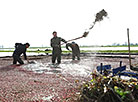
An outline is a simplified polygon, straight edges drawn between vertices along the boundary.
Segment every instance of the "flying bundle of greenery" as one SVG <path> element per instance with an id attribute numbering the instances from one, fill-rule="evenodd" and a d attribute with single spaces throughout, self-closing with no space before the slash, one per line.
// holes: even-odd
<path id="1" fill-rule="evenodd" d="M 94 20 L 93 24 L 89 29 L 89 30 L 84 32 L 82 36 L 69 40 L 67 42 L 79 39 L 84 37 L 88 37 L 87 36 L 92 28 L 93 28 L 96 23 L 97 22 L 102 21 L 105 16 L 106 18 L 108 14 L 107 13 L 103 8 L 101 11 L 97 13 L 95 17 L 95 22 Z M 65 43 L 61 44 L 62 45 Z"/>
<path id="2" fill-rule="evenodd" d="M 97 13 L 95 17 L 95 22 L 94 20 L 93 24 L 89 29 L 89 31 L 85 32 L 84 31 L 83 37 L 86 37 L 90 31 L 94 26 L 96 23 L 97 22 L 99 22 L 103 20 L 103 18 L 108 16 L 108 13 L 103 9 Z"/>

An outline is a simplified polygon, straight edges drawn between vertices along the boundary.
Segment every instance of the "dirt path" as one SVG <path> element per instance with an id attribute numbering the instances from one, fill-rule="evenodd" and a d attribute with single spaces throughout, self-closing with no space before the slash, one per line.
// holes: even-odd
<path id="1" fill-rule="evenodd" d="M 27 65 L 19 66 L 11 65 L 12 61 L 12 58 L 1 58 L 0 61 L 0 102 L 76 102 L 76 98 L 74 95 L 79 92 L 78 91 L 78 86 L 81 85 L 84 80 L 90 80 L 90 74 L 100 63 L 107 64 L 111 64 L 113 68 L 117 67 L 119 66 L 119 62 L 122 61 L 123 65 L 127 65 L 128 68 L 128 59 L 124 58 L 110 58 L 89 56 L 82 56 L 81 61 L 75 62 L 71 62 L 71 57 L 67 56 L 62 57 L 62 62 L 60 66 L 60 69 L 48 69 L 47 65 L 50 63 L 51 57 L 52 56 L 40 56 L 35 58 L 30 57 L 30 60 L 34 61 L 34 59 L 36 63 Z M 137 63 L 137 58 L 132 60 L 133 63 Z M 51 71 L 53 70 L 60 70 L 59 72 Z M 38 69 L 42 72 L 37 72 L 36 69 Z M 50 71 L 51 73 L 48 72 Z"/>

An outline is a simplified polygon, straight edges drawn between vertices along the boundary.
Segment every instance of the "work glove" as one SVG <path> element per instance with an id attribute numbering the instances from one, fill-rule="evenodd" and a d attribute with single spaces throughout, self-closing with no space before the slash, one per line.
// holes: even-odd
<path id="1" fill-rule="evenodd" d="M 67 44 L 67 41 L 64 42 Z"/>

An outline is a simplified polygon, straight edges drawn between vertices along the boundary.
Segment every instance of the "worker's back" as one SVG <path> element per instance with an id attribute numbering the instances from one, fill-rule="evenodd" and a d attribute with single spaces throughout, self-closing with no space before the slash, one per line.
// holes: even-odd
<path id="1" fill-rule="evenodd" d="M 26 46 L 25 45 L 20 43 L 16 43 L 15 45 L 15 49 L 14 54 L 15 54 L 20 56 L 21 54 L 26 52 Z"/>
<path id="2" fill-rule="evenodd" d="M 80 54 L 80 50 L 78 44 L 74 43 L 69 43 L 65 45 L 67 46 L 66 47 L 69 51 L 69 46 L 72 50 L 72 53 L 76 54 Z"/>

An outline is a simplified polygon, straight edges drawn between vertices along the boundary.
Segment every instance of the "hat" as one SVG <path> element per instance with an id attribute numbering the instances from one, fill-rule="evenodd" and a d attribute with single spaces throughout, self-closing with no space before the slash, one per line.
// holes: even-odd
<path id="1" fill-rule="evenodd" d="M 53 34 L 58 32 L 54 31 Z"/>
<path id="2" fill-rule="evenodd" d="M 28 43 L 26 43 L 24 44 L 30 46 L 30 44 Z"/>

